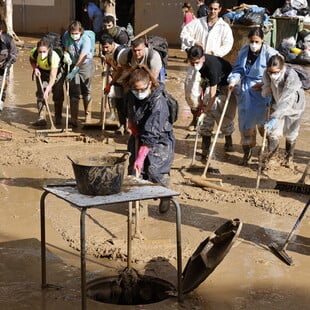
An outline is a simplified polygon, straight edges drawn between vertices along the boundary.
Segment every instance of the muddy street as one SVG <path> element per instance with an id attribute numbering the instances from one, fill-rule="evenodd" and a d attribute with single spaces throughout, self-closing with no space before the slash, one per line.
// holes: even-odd
<path id="1" fill-rule="evenodd" d="M 219 227 L 231 219 L 240 219 L 243 225 L 239 236 L 226 256 L 209 277 L 194 290 L 184 296 L 184 301 L 180 304 L 174 296 L 152 304 L 127 306 L 101 303 L 87 298 L 87 309 L 93 310 L 100 309 L 203 309 L 307 309 L 310 302 L 309 292 L 310 232 L 309 211 L 305 216 L 286 249 L 294 264 L 289 267 L 271 252 L 268 246 L 271 242 L 283 244 L 309 198 L 309 194 L 282 191 L 276 192 L 274 188 L 278 181 L 296 183 L 301 177 L 310 156 L 310 118 L 309 91 L 307 95 L 308 104 L 302 120 L 301 131 L 297 142 L 294 167 L 286 168 L 280 164 L 284 154 L 284 139 L 281 140 L 278 164 L 263 172 L 259 190 L 255 190 L 259 149 L 262 143 L 260 136 L 250 165 L 246 167 L 239 165 L 243 155 L 237 125 L 233 137 L 235 151 L 228 154 L 223 151 L 224 138 L 220 136 L 210 165 L 220 171 L 220 175 L 210 175 L 210 178 L 219 178 L 228 192 L 196 186 L 190 182 L 189 177 L 202 175 L 204 165 L 196 158 L 196 169 L 190 169 L 194 146 L 194 136 L 187 137 L 187 127 L 191 120 L 190 111 L 184 100 L 183 85 L 187 65 L 184 61 L 184 55 L 179 49 L 170 49 L 168 71 L 167 88 L 180 102 L 179 118 L 175 126 L 177 143 L 170 188 L 180 194 L 176 198 L 181 207 L 181 239 L 183 268 L 198 246 Z M 75 158 L 98 154 L 118 153 L 126 150 L 127 136 L 119 136 L 108 130 L 104 132 L 99 128 L 82 127 L 83 115 L 80 102 L 80 124 L 74 131 L 82 134 L 77 137 L 58 137 L 36 136 L 35 129 L 31 124 L 37 117 L 35 83 L 31 78 L 32 71 L 28 60 L 30 48 L 36 44 L 36 38 L 23 37 L 25 45 L 20 51 L 18 60 L 12 69 L 5 108 L 0 117 L 0 128 L 12 133 L 12 140 L 0 137 L 1 154 L 0 159 L 0 308 L 10 310 L 20 309 L 45 310 L 80 309 L 81 302 L 80 281 L 80 210 L 51 194 L 46 197 L 46 214 L 47 278 L 48 288 L 41 290 L 41 254 L 40 201 L 44 184 L 62 184 L 75 178 L 71 163 L 67 156 Z M 176 214 L 173 208 L 163 215 L 158 210 L 159 201 L 151 199 L 145 201 L 140 221 L 141 236 L 132 240 L 132 267 L 140 273 L 167 281 L 177 288 L 177 259 Z M 86 280 L 90 281 L 100 277 L 115 277 L 127 267 L 127 222 L 128 204 L 113 204 L 106 208 L 93 208 L 86 213 Z M 93 118 L 99 119 L 101 98 L 101 60 L 96 56 L 96 70 L 93 85 Z M 305 183 L 310 185 L 310 178 L 306 175 Z"/>

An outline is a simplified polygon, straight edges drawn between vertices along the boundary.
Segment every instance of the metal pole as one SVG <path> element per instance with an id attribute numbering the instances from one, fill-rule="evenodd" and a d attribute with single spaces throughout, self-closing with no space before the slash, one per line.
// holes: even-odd
<path id="1" fill-rule="evenodd" d="M 47 287 L 46 278 L 46 242 L 45 223 L 45 198 L 48 194 L 49 193 L 45 190 L 41 196 L 40 203 L 40 216 L 41 236 L 41 285 L 42 289 Z"/>
<path id="2" fill-rule="evenodd" d="M 81 263 L 81 296 L 82 310 L 86 310 L 86 267 L 85 248 L 85 216 L 87 208 L 82 208 L 81 210 L 80 223 L 80 237 Z"/>
<path id="3" fill-rule="evenodd" d="M 177 272 L 178 292 L 178 301 L 181 302 L 183 301 L 183 297 L 182 276 L 182 255 L 181 234 L 181 210 L 179 205 L 177 201 L 172 198 L 171 197 L 171 201 L 175 207 L 176 211 L 176 229 L 177 249 Z"/>
<path id="4" fill-rule="evenodd" d="M 130 201 L 128 205 L 128 213 L 127 238 L 127 268 L 130 269 L 132 264 L 132 201 Z"/>

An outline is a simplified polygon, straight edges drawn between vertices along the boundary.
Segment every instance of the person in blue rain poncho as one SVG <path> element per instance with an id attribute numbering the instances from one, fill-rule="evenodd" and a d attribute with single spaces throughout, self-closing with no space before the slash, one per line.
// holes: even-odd
<path id="1" fill-rule="evenodd" d="M 306 103 L 304 91 L 302 87 L 302 83 L 295 70 L 286 66 L 283 57 L 279 55 L 274 55 L 268 60 L 267 68 L 264 73 L 263 80 L 264 84 L 262 90 L 262 96 L 268 96 L 272 95 L 274 99 L 271 109 L 271 113 L 269 121 L 264 125 L 268 135 L 268 159 L 271 159 L 276 152 L 279 146 L 279 139 L 283 136 L 285 136 L 285 159 L 284 164 L 289 167 L 293 164 L 294 151 L 297 137 L 299 133 L 301 118 L 304 111 Z"/>
<path id="2" fill-rule="evenodd" d="M 279 52 L 267 45 L 263 42 L 264 34 L 261 28 L 254 28 L 248 33 L 249 44 L 242 47 L 234 64 L 232 71 L 227 80 L 229 85 L 229 89 L 233 89 L 237 97 L 238 105 L 238 114 L 239 128 L 244 155 L 242 162 L 243 165 L 247 165 L 252 155 L 252 149 L 256 144 L 256 127 L 261 135 L 263 135 L 264 129 L 264 125 L 266 118 L 266 108 L 271 99 L 271 96 L 262 97 L 261 91 L 263 83 L 262 82 L 263 73 L 267 66 L 267 63 L 270 57 L 278 53 Z"/>

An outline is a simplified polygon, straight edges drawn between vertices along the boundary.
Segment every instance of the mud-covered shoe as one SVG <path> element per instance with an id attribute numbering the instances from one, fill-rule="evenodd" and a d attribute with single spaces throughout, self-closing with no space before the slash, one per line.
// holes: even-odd
<path id="1" fill-rule="evenodd" d="M 32 123 L 32 126 L 39 127 L 43 127 L 47 126 L 47 123 L 45 119 L 38 119 L 37 121 Z"/>
<path id="2" fill-rule="evenodd" d="M 233 152 L 234 150 L 234 148 L 232 142 L 232 138 L 230 134 L 229 136 L 225 136 L 225 140 L 224 149 L 225 152 Z"/>

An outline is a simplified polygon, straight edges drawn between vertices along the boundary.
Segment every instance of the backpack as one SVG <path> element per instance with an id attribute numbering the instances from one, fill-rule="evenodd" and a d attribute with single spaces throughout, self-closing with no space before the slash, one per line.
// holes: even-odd
<path id="1" fill-rule="evenodd" d="M 149 36 L 147 39 L 147 47 L 156 51 L 159 53 L 162 61 L 162 63 L 165 68 L 167 67 L 168 57 L 168 43 L 166 39 L 162 37 L 153 35 L 155 36 Z"/>
<path id="2" fill-rule="evenodd" d="M 113 55 L 113 59 L 116 63 L 117 61 L 118 56 L 119 54 L 122 49 L 123 51 L 123 49 L 129 47 L 126 45 L 119 45 L 115 50 Z"/>
<path id="3" fill-rule="evenodd" d="M 117 32 L 115 36 L 113 38 L 115 42 L 121 45 L 128 45 L 130 40 L 130 38 L 126 28 L 124 27 L 116 26 L 117 30 Z"/>
<path id="4" fill-rule="evenodd" d="M 96 37 L 95 33 L 91 30 L 84 30 L 83 36 L 84 35 L 85 35 L 89 37 L 91 41 L 91 53 L 94 57 L 95 51 Z"/>
<path id="5" fill-rule="evenodd" d="M 58 55 L 60 58 L 62 64 L 64 53 L 62 43 L 61 35 L 57 33 L 52 32 L 48 32 L 42 36 L 42 39 L 44 39 L 50 42 L 51 50 L 55 51 Z M 51 61 L 52 53 L 49 53 L 48 56 L 48 63 L 50 67 L 51 65 Z M 34 59 L 37 59 L 38 53 L 37 49 L 36 49 L 33 55 Z"/>
<path id="6" fill-rule="evenodd" d="M 149 37 L 148 37 L 146 46 L 148 47 L 149 51 L 147 61 L 147 66 L 150 67 L 150 62 L 153 54 L 152 51 L 154 50 L 158 52 L 160 56 L 162 61 L 162 65 L 166 68 L 167 67 L 168 57 L 168 44 L 166 39 L 162 37 L 158 36 L 151 36 Z M 128 53 L 128 57 L 127 62 L 130 66 L 133 54 L 131 49 Z"/>
<path id="7" fill-rule="evenodd" d="M 292 70 L 293 68 L 297 74 L 302 84 L 302 88 L 305 90 L 309 90 L 310 88 L 310 78 L 307 72 L 302 69 L 298 67 L 288 66 L 287 68 L 288 70 Z M 288 72 L 286 71 L 285 75 L 285 79 L 287 78 Z"/>
<path id="8" fill-rule="evenodd" d="M 169 109 L 169 122 L 172 124 L 176 122 L 178 118 L 179 108 L 179 104 L 177 100 L 169 93 L 165 90 L 164 89 L 163 94 L 166 99 L 167 104 Z"/>

